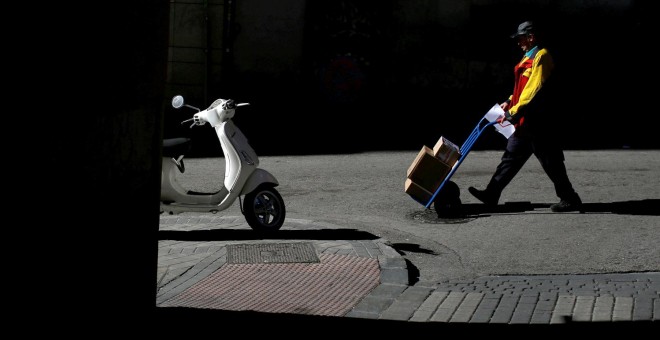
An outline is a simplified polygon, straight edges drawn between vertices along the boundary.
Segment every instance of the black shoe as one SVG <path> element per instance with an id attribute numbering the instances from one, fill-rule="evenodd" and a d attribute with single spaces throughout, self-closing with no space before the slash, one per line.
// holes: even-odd
<path id="1" fill-rule="evenodd" d="M 485 190 L 479 190 L 473 187 L 469 187 L 468 190 L 473 196 L 482 202 L 487 205 L 496 205 L 498 204 L 499 196 L 496 196 L 489 193 Z"/>
<path id="2" fill-rule="evenodd" d="M 563 200 L 563 199 L 558 203 L 551 205 L 550 207 L 553 212 L 566 212 L 579 211 L 581 208 L 582 203 L 580 199 L 578 198 L 579 199 L 568 201 L 570 200 Z"/>

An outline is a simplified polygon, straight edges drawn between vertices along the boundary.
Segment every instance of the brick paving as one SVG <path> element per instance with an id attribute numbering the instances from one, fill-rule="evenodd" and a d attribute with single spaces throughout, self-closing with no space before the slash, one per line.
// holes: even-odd
<path id="1" fill-rule="evenodd" d="M 166 240 L 159 241 L 159 288 L 156 305 L 163 308 L 177 306 L 231 310 L 248 310 L 264 312 L 340 316 L 350 318 L 467 324 L 559 324 L 569 322 L 612 322 L 658 321 L 660 317 L 660 272 L 607 274 L 524 276 L 488 276 L 470 280 L 451 280 L 444 282 L 418 282 L 412 286 L 408 285 L 406 262 L 398 253 L 387 246 L 385 240 L 247 240 L 217 240 L 186 241 Z M 229 245 L 279 244 L 301 242 L 312 243 L 321 262 L 265 263 L 227 264 L 227 249 Z M 161 231 L 211 230 L 217 228 L 240 230 L 250 229 L 238 218 L 197 218 L 169 216 L 161 218 Z M 307 220 L 290 220 L 289 224 L 298 229 L 319 228 Z"/>

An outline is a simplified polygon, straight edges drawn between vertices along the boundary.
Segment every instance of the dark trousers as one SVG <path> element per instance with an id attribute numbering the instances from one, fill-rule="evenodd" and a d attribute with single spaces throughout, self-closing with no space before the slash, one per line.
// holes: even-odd
<path id="1" fill-rule="evenodd" d="M 523 166 L 533 153 L 536 156 L 545 172 L 554 184 L 556 195 L 562 200 L 574 201 L 580 197 L 574 190 L 567 174 L 564 162 L 564 156 L 563 151 L 556 139 L 554 140 L 550 137 L 532 135 L 523 131 L 516 131 L 508 140 L 507 147 L 495 172 L 490 181 L 486 190 L 498 197 L 504 189 L 511 181 Z"/>

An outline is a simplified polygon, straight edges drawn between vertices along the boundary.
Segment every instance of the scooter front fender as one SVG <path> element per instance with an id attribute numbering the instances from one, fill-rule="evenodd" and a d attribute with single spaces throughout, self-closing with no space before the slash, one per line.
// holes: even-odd
<path id="1" fill-rule="evenodd" d="M 267 171 L 263 169 L 257 168 L 250 176 L 246 181 L 239 195 L 244 195 L 253 191 L 260 185 L 264 183 L 270 183 L 274 186 L 278 186 L 280 184 L 277 180 L 272 174 Z"/>

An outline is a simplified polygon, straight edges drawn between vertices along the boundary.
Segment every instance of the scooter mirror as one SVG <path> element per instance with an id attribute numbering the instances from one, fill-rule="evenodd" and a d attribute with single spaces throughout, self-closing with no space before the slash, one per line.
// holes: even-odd
<path id="1" fill-rule="evenodd" d="M 177 95 L 173 97 L 172 102 L 172 106 L 177 109 L 182 107 L 183 105 L 184 107 L 184 100 L 183 96 L 179 95 Z"/>

